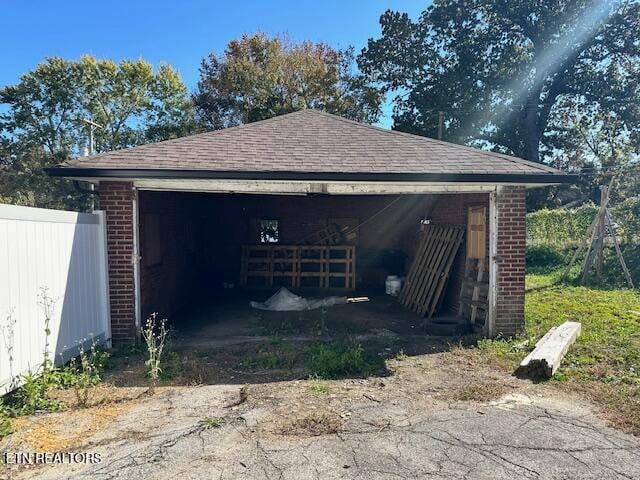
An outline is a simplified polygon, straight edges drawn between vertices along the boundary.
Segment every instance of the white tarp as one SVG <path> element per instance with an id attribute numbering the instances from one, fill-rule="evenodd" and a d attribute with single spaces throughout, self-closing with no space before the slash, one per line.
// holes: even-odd
<path id="1" fill-rule="evenodd" d="M 251 307 L 262 310 L 281 311 L 296 311 L 311 310 L 319 308 L 348 303 L 347 297 L 342 297 L 332 296 L 319 299 L 308 299 L 294 294 L 284 287 L 281 287 L 276 293 L 263 303 L 254 301 L 250 302 Z"/>

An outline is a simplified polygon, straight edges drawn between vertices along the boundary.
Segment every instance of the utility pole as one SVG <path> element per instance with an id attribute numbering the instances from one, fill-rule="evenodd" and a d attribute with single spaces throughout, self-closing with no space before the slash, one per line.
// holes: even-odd
<path id="1" fill-rule="evenodd" d="M 438 111 L 438 140 L 442 140 L 443 133 L 443 129 L 444 113 L 443 111 Z"/>
<path id="2" fill-rule="evenodd" d="M 87 119 L 82 119 L 81 121 L 89 125 L 89 155 L 93 155 L 95 152 L 94 136 L 94 132 L 96 128 L 102 129 L 105 128 L 101 125 L 96 123 L 91 120 Z"/>

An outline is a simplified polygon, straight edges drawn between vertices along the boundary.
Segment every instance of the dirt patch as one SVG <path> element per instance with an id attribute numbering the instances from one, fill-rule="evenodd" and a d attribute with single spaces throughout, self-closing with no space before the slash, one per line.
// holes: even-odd
<path id="1" fill-rule="evenodd" d="M 454 388 L 448 395 L 454 400 L 461 401 L 465 401 L 486 402 L 498 399 L 510 391 L 510 387 L 504 384 L 495 382 L 486 382 L 484 383 L 473 383 Z"/>
<path id="2" fill-rule="evenodd" d="M 28 451 L 47 452 L 57 452 L 64 451 L 84 443 L 86 439 L 107 426 L 117 417 L 130 409 L 133 403 L 119 403 L 62 412 L 31 417 L 20 418 L 15 421 L 14 432 L 11 438 L 12 444 Z"/>
<path id="3" fill-rule="evenodd" d="M 305 435 L 316 436 L 330 434 L 334 434 L 340 431 L 343 423 L 343 419 L 335 413 L 326 411 L 327 412 L 313 412 L 300 418 L 294 419 L 282 425 L 279 432 L 283 435 Z"/>

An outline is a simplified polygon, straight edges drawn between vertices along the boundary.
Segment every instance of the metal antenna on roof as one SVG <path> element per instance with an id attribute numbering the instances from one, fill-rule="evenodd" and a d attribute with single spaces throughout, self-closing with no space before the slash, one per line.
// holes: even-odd
<path id="1" fill-rule="evenodd" d="M 94 137 L 94 130 L 97 128 L 101 129 L 105 128 L 101 125 L 96 123 L 91 120 L 87 119 L 81 119 L 81 121 L 89 125 L 89 150 L 88 154 L 92 156 L 95 152 Z"/>

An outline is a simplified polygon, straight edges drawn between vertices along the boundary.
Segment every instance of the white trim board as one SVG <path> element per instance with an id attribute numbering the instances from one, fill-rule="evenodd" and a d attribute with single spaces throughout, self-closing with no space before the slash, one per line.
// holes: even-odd
<path id="1" fill-rule="evenodd" d="M 496 191 L 497 184 L 439 183 L 377 182 L 325 182 L 258 180 L 209 180 L 139 179 L 134 181 L 134 186 L 140 190 L 169 191 L 179 191 L 211 193 L 267 194 L 280 195 L 297 195 L 318 194 L 343 195 L 374 195 L 468 193 L 486 193 Z"/>

